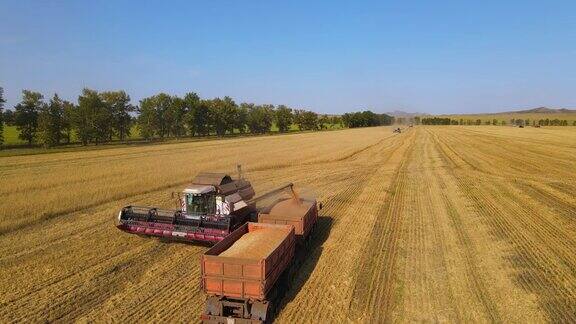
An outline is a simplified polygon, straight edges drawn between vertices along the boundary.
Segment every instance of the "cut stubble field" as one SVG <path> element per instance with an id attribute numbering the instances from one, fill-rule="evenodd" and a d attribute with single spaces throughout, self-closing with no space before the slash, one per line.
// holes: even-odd
<path id="1" fill-rule="evenodd" d="M 198 321 L 205 298 L 199 289 L 200 278 L 199 257 L 208 247 L 174 243 L 124 234 L 114 227 L 114 219 L 120 207 L 129 204 L 175 207 L 169 192 L 181 190 L 200 171 L 231 171 L 238 162 L 259 193 L 291 181 L 298 187 L 313 187 L 324 205 L 311 248 L 279 310 L 277 322 L 408 322 L 419 321 L 480 322 L 576 322 L 576 128 L 537 128 L 434 126 L 409 128 L 397 135 L 388 127 L 212 141 L 8 157 L 0 158 L 0 322 L 43 321 Z"/>

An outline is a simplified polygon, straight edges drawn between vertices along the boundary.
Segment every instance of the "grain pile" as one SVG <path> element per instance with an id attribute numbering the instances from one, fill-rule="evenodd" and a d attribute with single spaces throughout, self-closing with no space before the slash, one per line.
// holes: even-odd
<path id="1" fill-rule="evenodd" d="M 286 237 L 288 233 L 284 230 L 272 228 L 261 228 L 245 234 L 230 247 L 219 255 L 221 256 L 257 260 L 263 259 L 270 255 L 282 242 Z"/>
<path id="2" fill-rule="evenodd" d="M 279 202 L 270 210 L 269 215 L 273 216 L 275 219 L 298 220 L 302 219 L 309 211 L 313 205 L 312 201 L 301 200 L 299 203 L 293 199 L 286 199 L 286 200 Z"/>

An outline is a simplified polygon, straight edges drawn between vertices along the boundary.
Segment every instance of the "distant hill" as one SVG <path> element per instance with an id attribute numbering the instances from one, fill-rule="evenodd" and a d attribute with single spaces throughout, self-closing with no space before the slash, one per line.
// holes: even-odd
<path id="1" fill-rule="evenodd" d="M 557 109 L 545 107 L 540 107 L 531 109 L 524 110 L 512 111 L 497 113 L 492 113 L 492 115 L 495 114 L 508 114 L 506 115 L 518 113 L 519 114 L 532 114 L 536 113 L 541 114 L 539 113 L 546 114 L 572 114 L 572 113 L 576 114 L 576 110 L 574 110 L 562 108 Z"/>
<path id="2" fill-rule="evenodd" d="M 385 114 L 395 117 L 402 117 L 406 118 L 418 116 L 428 116 L 431 114 L 423 113 L 416 112 L 414 113 L 396 110 L 395 111 L 389 112 L 385 112 Z"/>
<path id="3" fill-rule="evenodd" d="M 539 107 L 531 109 L 512 111 L 492 113 L 459 114 L 452 114 L 438 115 L 438 117 L 448 117 L 457 120 L 463 119 L 464 120 L 481 120 L 483 124 L 489 121 L 491 122 L 496 120 L 500 123 L 503 121 L 510 125 L 513 119 L 523 119 L 533 123 L 542 120 L 566 120 L 569 125 L 576 125 L 576 110 L 561 108 L 557 109 L 545 107 Z"/>

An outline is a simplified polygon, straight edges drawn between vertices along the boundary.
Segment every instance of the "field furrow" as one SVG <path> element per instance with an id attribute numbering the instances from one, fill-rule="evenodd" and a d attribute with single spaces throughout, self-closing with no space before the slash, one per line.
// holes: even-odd
<path id="1" fill-rule="evenodd" d="M 116 230 L 114 220 L 120 207 L 130 204 L 175 208 L 170 192 L 182 190 L 198 171 L 232 171 L 238 162 L 259 194 L 293 181 L 302 195 L 315 195 L 323 204 L 314 238 L 278 308 L 277 322 L 341 323 L 346 322 L 576 322 L 576 131 L 571 128 L 520 128 L 488 126 L 417 126 L 396 134 L 389 126 L 338 131 L 135 146 L 0 158 L 0 322 L 197 322 L 206 298 L 200 289 L 199 261 L 207 246 L 166 242 L 156 239 L 130 235 Z"/>

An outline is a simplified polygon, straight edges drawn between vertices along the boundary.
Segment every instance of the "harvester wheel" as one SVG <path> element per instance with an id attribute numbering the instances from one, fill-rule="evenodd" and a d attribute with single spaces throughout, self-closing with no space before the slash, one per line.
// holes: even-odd
<path id="1" fill-rule="evenodd" d="M 252 212 L 249 214 L 249 218 L 250 222 L 258 222 L 258 213 L 256 212 Z"/>

